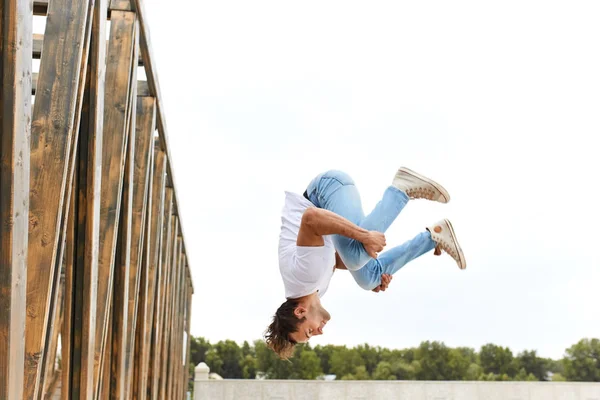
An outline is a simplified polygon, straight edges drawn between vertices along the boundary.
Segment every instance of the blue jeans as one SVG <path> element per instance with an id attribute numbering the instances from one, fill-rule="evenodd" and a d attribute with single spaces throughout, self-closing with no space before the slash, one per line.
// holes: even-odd
<path id="1" fill-rule="evenodd" d="M 332 170 L 319 175 L 308 185 L 307 192 L 309 199 L 316 207 L 326 209 L 343 217 L 362 228 L 384 233 L 396 218 L 408 202 L 409 198 L 405 193 L 392 186 L 388 187 L 385 191 L 382 199 L 368 216 L 364 215 L 359 193 L 351 177 L 344 172 Z M 369 256 L 360 242 L 340 235 L 334 235 L 333 240 L 337 252 L 359 286 L 366 290 L 372 290 L 380 284 L 382 274 L 394 274 L 406 264 L 412 260 L 430 251 L 435 248 L 435 243 L 432 239 L 429 232 L 425 231 L 410 240 L 379 255 L 378 259 L 374 259 Z"/>

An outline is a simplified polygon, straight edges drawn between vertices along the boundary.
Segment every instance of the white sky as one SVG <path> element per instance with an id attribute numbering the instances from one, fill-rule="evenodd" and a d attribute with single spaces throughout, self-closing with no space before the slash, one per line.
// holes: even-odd
<path id="1" fill-rule="evenodd" d="M 166 114 L 181 211 L 195 286 L 192 333 L 212 340 L 258 340 L 284 296 L 276 258 L 283 190 L 302 192 L 314 175 L 329 168 L 344 169 L 356 179 L 367 212 L 375 205 L 397 168 L 404 165 L 437 179 L 450 191 L 453 200 L 447 205 L 412 201 L 387 233 L 388 244 L 399 244 L 441 217 L 451 218 L 467 257 L 468 269 L 460 272 L 451 258 L 426 255 L 400 270 L 385 294 L 362 291 L 347 273 L 337 270 L 323 302 L 333 317 L 324 335 L 310 341 L 314 344 L 378 345 L 394 348 L 414 346 L 425 340 L 440 340 L 451 346 L 479 347 L 490 342 L 519 351 L 536 348 L 542 356 L 561 358 L 565 348 L 583 338 L 600 336 L 599 287 L 598 147 L 591 145 L 600 128 L 600 54 L 598 50 L 600 3 L 593 1 L 424 1 L 181 1 L 172 7 L 159 0 L 145 0 Z"/>

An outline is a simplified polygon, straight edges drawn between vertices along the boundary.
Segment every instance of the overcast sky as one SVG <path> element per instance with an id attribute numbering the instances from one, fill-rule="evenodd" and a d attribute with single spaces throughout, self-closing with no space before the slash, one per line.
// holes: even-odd
<path id="1" fill-rule="evenodd" d="M 356 345 L 361 343 L 396 348 L 416 346 L 423 340 L 439 340 L 450 346 L 478 347 L 489 342 L 509 347 L 515 352 L 535 348 L 542 356 L 559 358 L 566 348 L 583 338 L 600 336 L 598 171 L 599 167 L 597 139 L 600 126 L 600 53 L 598 49 L 600 5 L 597 1 L 550 2 L 546 1 L 366 1 L 181 1 L 169 8 L 160 0 L 145 0 L 166 115 L 184 231 L 196 290 L 193 302 L 192 333 L 214 342 L 225 339 L 258 340 L 285 295 L 278 269 L 277 246 L 285 189 L 302 193 L 315 174 L 330 168 L 346 170 L 358 183 L 366 213 L 375 205 L 399 166 L 406 166 L 435 178 L 451 192 L 450 205 L 411 201 L 386 235 L 388 244 L 400 244 L 439 218 L 450 217 L 466 255 L 468 268 L 461 272 L 451 258 L 425 255 L 398 272 L 387 292 L 377 294 L 360 289 L 346 272 L 337 270 L 322 304 L 333 314 L 323 336 L 310 340 L 314 344 Z"/>

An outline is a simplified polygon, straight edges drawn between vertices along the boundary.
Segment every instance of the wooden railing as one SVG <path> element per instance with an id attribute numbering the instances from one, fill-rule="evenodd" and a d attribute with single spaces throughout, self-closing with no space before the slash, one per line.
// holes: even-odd
<path id="1" fill-rule="evenodd" d="M 188 385 L 189 331 L 193 289 L 167 135 L 166 122 L 142 0 L 0 0 L 0 45 L 2 90 L 0 94 L 0 223 L 0 399 L 38 399 L 58 397 L 65 399 L 183 399 Z M 45 34 L 32 34 L 33 14 L 46 16 Z M 137 81 L 137 69 L 143 66 L 147 81 Z M 32 71 L 32 59 L 40 59 L 38 73 Z"/>

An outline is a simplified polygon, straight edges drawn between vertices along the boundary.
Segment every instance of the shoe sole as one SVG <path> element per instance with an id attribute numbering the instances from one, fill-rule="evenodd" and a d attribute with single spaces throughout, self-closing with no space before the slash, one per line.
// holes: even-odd
<path id="1" fill-rule="evenodd" d="M 452 225 L 448 219 L 444 220 L 447 225 L 453 240 L 457 248 L 460 262 L 459 263 L 459 268 L 462 270 L 466 269 L 466 258 L 465 260 L 464 254 L 459 244 L 457 239 Z"/>
<path id="2" fill-rule="evenodd" d="M 446 189 L 442 186 L 436 182 L 432 180 L 405 167 L 400 167 L 397 173 L 403 172 L 413 176 L 432 185 L 441 193 L 445 200 L 443 203 L 448 203 L 450 200 L 450 196 Z"/>

